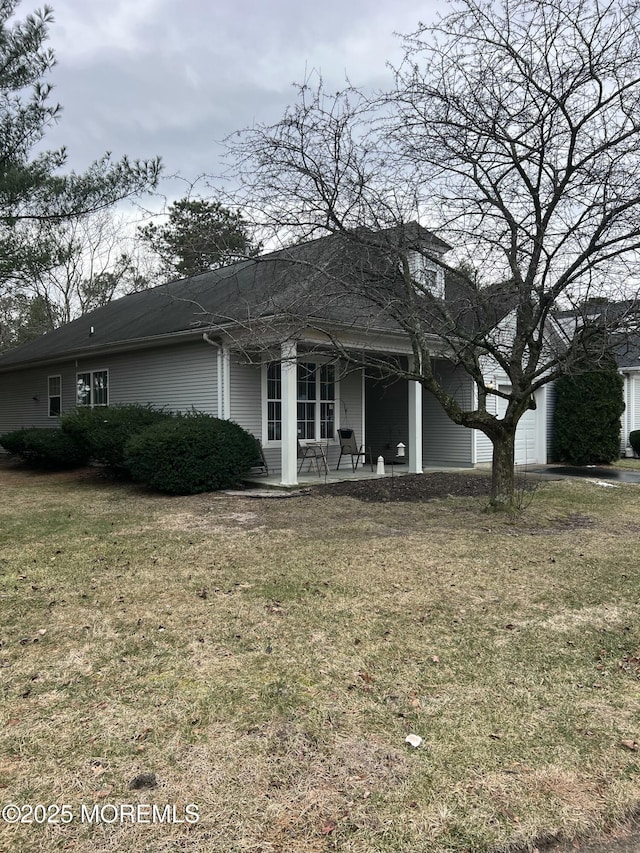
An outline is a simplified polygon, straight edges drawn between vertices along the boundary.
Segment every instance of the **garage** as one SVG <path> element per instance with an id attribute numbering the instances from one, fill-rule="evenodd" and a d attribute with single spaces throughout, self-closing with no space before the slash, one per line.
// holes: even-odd
<path id="1" fill-rule="evenodd" d="M 538 459 L 538 422 L 540 415 L 540 408 L 533 410 L 528 410 L 521 418 L 516 432 L 515 451 L 515 464 L 524 465 L 536 463 L 545 463 L 547 459 Z M 498 416 L 502 418 L 506 410 L 506 400 L 498 397 Z M 505 385 L 500 385 L 499 390 L 508 394 L 511 390 L 511 386 Z"/>

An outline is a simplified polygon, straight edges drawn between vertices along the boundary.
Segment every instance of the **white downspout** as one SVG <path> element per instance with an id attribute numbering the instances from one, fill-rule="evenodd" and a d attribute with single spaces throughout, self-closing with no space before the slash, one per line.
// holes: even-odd
<path id="1" fill-rule="evenodd" d="M 205 342 L 210 345 L 215 347 L 217 351 L 216 353 L 217 401 L 217 417 L 224 420 L 224 384 L 222 366 L 223 366 L 222 351 L 222 345 L 218 342 L 210 338 L 206 331 L 202 337 Z"/>

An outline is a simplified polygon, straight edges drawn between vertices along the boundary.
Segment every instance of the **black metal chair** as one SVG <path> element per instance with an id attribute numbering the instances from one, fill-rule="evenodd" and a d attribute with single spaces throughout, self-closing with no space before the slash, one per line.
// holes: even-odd
<path id="1" fill-rule="evenodd" d="M 364 467 L 368 455 L 372 473 L 373 471 L 373 459 L 370 448 L 366 449 L 364 445 L 358 445 L 355 436 L 354 430 L 349 428 L 338 429 L 338 435 L 340 443 L 340 454 L 336 470 L 339 470 L 342 456 L 349 456 L 351 460 L 352 468 L 353 473 L 357 468 L 359 459 L 362 458 L 362 463 Z"/>

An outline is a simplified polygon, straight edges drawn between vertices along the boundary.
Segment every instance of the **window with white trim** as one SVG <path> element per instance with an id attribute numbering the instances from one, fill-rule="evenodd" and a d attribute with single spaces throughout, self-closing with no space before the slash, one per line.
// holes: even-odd
<path id="1" fill-rule="evenodd" d="M 60 417 L 62 406 L 62 379 L 61 375 L 48 376 L 48 413 L 49 417 Z"/>
<path id="2" fill-rule="evenodd" d="M 336 389 L 335 366 L 331 364 L 319 364 L 305 361 L 297 363 L 296 378 L 297 435 L 299 440 L 334 440 L 336 429 Z M 266 398 L 267 441 L 280 441 L 282 437 L 281 370 L 281 362 L 272 362 L 267 365 Z"/>
<path id="3" fill-rule="evenodd" d="M 420 289 L 428 290 L 432 295 L 443 300 L 445 294 L 444 270 L 434 261 L 417 251 L 413 250 L 407 253 L 407 259 L 411 276 Z"/>
<path id="4" fill-rule="evenodd" d="M 270 362 L 267 367 L 267 441 L 277 441 L 281 440 L 281 364 L 278 362 Z"/>
<path id="5" fill-rule="evenodd" d="M 77 406 L 87 406 L 92 407 L 108 405 L 108 370 L 102 370 L 88 372 L 78 373 L 76 383 L 77 393 L 76 402 Z"/>

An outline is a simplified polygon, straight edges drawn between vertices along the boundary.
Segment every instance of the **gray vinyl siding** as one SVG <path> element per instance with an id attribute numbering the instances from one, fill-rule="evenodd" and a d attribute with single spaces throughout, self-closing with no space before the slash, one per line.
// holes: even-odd
<path id="1" fill-rule="evenodd" d="M 214 415 L 218 415 L 217 394 L 217 350 L 204 342 L 115 355 L 74 360 L 48 367 L 34 368 L 9 374 L 0 374 L 0 431 L 30 427 L 56 427 L 59 419 L 48 417 L 48 376 L 62 375 L 62 413 L 76 407 L 76 377 L 78 373 L 109 370 L 109 404 L 147 404 L 173 411 L 187 411 L 193 408 Z"/>
<path id="2" fill-rule="evenodd" d="M 229 397 L 230 401 L 229 419 L 237 423 L 262 441 L 262 414 L 261 407 L 262 385 L 262 370 L 260 366 L 249 365 L 236 362 L 231 358 L 229 369 L 230 379 Z"/>
<path id="3" fill-rule="evenodd" d="M 362 444 L 362 420 L 363 416 L 362 407 L 362 370 L 356 370 L 347 373 L 341 377 L 339 384 L 339 399 L 337 403 L 337 422 L 340 428 L 350 428 L 354 430 L 358 447 Z M 340 452 L 339 444 L 337 443 L 329 446 L 328 459 L 330 468 L 336 469 Z M 349 463 L 343 458 L 340 469 L 346 468 Z M 366 441 L 368 447 L 368 437 Z"/>
<path id="4" fill-rule="evenodd" d="M 262 433 L 263 428 L 262 417 L 262 366 L 243 364 L 235 361 L 232 354 L 229 366 L 229 419 L 237 423 L 250 432 L 265 445 L 265 438 Z M 278 474 L 281 470 L 281 449 L 279 445 L 262 447 L 270 474 Z"/>
<path id="5" fill-rule="evenodd" d="M 455 467 L 469 467 L 473 465 L 473 430 L 454 424 L 448 417 L 434 396 L 426 392 L 423 396 L 423 465 L 428 466 L 445 465 Z M 446 391 L 453 396 L 465 408 L 471 408 L 473 404 L 473 388 L 471 378 L 461 369 L 445 361 L 439 361 L 434 368 L 435 372 Z"/>
<path id="6" fill-rule="evenodd" d="M 173 347 L 113 357 L 109 360 L 79 361 L 77 372 L 109 368 L 109 401 L 111 405 L 135 403 L 149 404 L 175 411 L 187 411 L 193 408 L 214 415 L 218 415 L 217 390 L 217 350 L 210 345 L 200 343 L 187 346 Z"/>
<path id="7" fill-rule="evenodd" d="M 48 418 L 48 376 L 62 374 L 59 367 L 48 370 L 32 370 L 0 376 L 0 433 L 23 428 L 34 427 L 45 428 L 59 426 L 58 418 Z M 63 380 L 62 405 L 66 404 L 66 395 Z"/>

